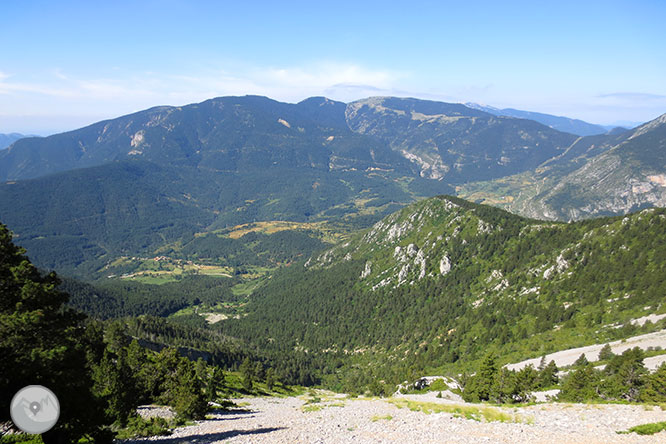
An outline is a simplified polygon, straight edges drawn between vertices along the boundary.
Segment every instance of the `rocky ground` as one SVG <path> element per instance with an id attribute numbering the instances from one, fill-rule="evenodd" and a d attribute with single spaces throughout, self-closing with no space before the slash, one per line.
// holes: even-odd
<path id="1" fill-rule="evenodd" d="M 612 342 L 609 343 L 614 354 L 620 354 L 629 349 L 636 347 L 646 350 L 651 347 L 657 347 L 666 348 L 666 330 L 663 330 L 646 334 Z M 560 367 L 571 365 L 579 358 L 581 354 L 585 354 L 588 361 L 593 362 L 598 360 L 598 355 L 605 344 L 597 344 L 560 351 L 546 355 L 546 361 L 554 360 L 557 366 Z M 666 355 L 661 355 L 644 359 L 645 367 L 653 371 L 664 362 L 666 362 Z M 513 364 L 507 365 L 507 369 L 518 370 L 531 363 L 535 368 L 539 365 L 541 358 L 535 358 Z M 644 319 L 640 318 L 637 321 Z"/>
<path id="2" fill-rule="evenodd" d="M 666 412 L 658 407 L 630 405 L 539 404 L 514 408 L 491 408 L 492 413 L 502 412 L 509 418 L 508 422 L 491 422 L 466 419 L 459 414 L 446 412 L 428 413 L 398 407 L 393 403 L 436 403 L 439 407 L 450 410 L 462 404 L 436 397 L 434 393 L 423 395 L 409 395 L 386 399 L 352 399 L 326 392 L 319 392 L 316 398 L 309 396 L 282 398 L 250 398 L 237 401 L 241 408 L 231 412 L 215 411 L 209 418 L 194 425 L 177 429 L 171 436 L 124 441 L 125 444 L 135 444 L 159 440 L 162 444 L 263 443 L 398 443 L 402 444 L 451 443 L 561 444 L 662 443 L 666 442 L 666 432 L 648 436 L 615 433 L 639 424 L 666 421 Z M 483 409 L 488 407 L 466 404 L 467 407 Z"/>

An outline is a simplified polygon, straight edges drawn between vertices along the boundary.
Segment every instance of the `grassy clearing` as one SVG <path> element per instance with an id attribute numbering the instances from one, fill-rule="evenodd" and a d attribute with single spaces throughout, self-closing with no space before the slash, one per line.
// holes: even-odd
<path id="1" fill-rule="evenodd" d="M 301 398 L 305 400 L 305 404 L 300 408 L 304 412 L 312 412 L 319 411 L 325 408 L 334 407 L 344 407 L 345 403 L 339 398 L 335 397 L 329 392 L 314 390 L 312 390 L 305 396 Z"/>
<path id="2" fill-rule="evenodd" d="M 265 279 L 259 278 L 260 279 L 248 280 L 250 281 L 240 283 L 233 286 L 231 290 L 234 295 L 241 296 L 248 296 L 253 293 L 255 289 L 265 281 Z"/>
<path id="3" fill-rule="evenodd" d="M 110 266 L 106 267 L 111 273 L 108 277 L 118 277 L 121 279 L 131 280 L 143 283 L 159 285 L 170 282 L 173 282 L 184 276 L 191 275 L 201 275 L 225 278 L 231 278 L 233 274 L 233 268 L 229 267 L 195 263 L 191 261 L 170 258 L 163 256 L 159 256 L 154 258 L 124 257 L 115 260 Z M 114 274 L 115 270 L 119 275 Z"/>
<path id="4" fill-rule="evenodd" d="M 390 421 L 394 418 L 390 415 L 380 416 L 376 415 L 371 418 L 372 423 L 373 422 L 376 422 L 382 420 Z"/>
<path id="5" fill-rule="evenodd" d="M 651 423 L 635 426 L 625 431 L 620 431 L 616 433 L 620 434 L 624 434 L 635 433 L 641 435 L 652 435 L 666 430 L 666 422 L 658 422 L 656 423 Z"/>
<path id="6" fill-rule="evenodd" d="M 408 408 L 413 411 L 419 411 L 427 414 L 436 413 L 451 413 L 455 417 L 478 421 L 493 422 L 525 423 L 526 421 L 517 415 L 512 415 L 504 412 L 497 408 L 481 406 L 471 406 L 452 404 L 444 404 L 424 402 L 419 402 L 400 398 L 386 401 L 400 408 Z"/>
<path id="7" fill-rule="evenodd" d="M 342 233 L 325 222 L 310 222 L 306 223 L 287 221 L 262 221 L 238 225 L 230 228 L 212 231 L 219 236 L 237 239 L 249 233 L 254 232 L 270 235 L 281 231 L 294 230 L 306 230 L 320 233 L 324 242 L 333 243 L 337 243 L 340 239 Z M 195 233 L 197 237 L 206 235 L 210 232 Z"/>

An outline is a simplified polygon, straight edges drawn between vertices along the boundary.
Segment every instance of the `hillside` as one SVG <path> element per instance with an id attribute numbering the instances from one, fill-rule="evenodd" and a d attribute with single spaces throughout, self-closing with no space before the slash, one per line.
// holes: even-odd
<path id="1" fill-rule="evenodd" d="M 113 161 L 135 158 L 165 166 L 189 166 L 209 171 L 234 172 L 261 169 L 304 168 L 324 171 L 377 168 L 403 172 L 411 171 L 411 163 L 373 139 L 352 133 L 340 119 L 346 105 L 321 98 L 313 98 L 296 105 L 277 102 L 264 97 L 246 96 L 242 97 L 223 97 L 181 107 L 157 107 L 111 120 L 99 122 L 81 129 L 44 138 L 29 138 L 18 141 L 8 150 L 0 153 L 0 180 L 28 179 L 58 172 L 104 164 Z"/>
<path id="2" fill-rule="evenodd" d="M 561 153 L 576 140 L 576 136 L 559 132 L 534 121 L 496 116 L 458 104 L 386 97 L 374 97 L 350 103 L 346 111 L 348 125 L 356 132 L 378 138 L 419 166 L 421 176 L 456 183 L 493 179 L 528 170 Z"/>
<path id="3" fill-rule="evenodd" d="M 20 139 L 0 155 L 0 178 L 7 182 L 0 185 L 0 213 L 38 266 L 89 279 L 133 270 L 124 265 L 120 271 L 108 267 L 123 257 L 168 255 L 171 259 L 206 260 L 208 265 L 231 266 L 266 266 L 266 261 L 230 251 L 247 248 L 224 246 L 214 238 L 236 226 L 260 222 L 309 224 L 307 231 L 312 239 L 344 236 L 415 200 L 451 191 L 450 180 L 469 180 L 474 177 L 495 177 L 522 170 L 557 153 L 549 136 L 567 143 L 571 137 L 529 121 L 502 119 L 458 105 L 407 99 L 381 99 L 382 107 L 393 106 L 391 113 L 401 116 L 409 109 L 414 118 L 395 120 L 386 113 L 369 113 L 368 106 L 380 99 L 345 104 L 317 96 L 296 104 L 281 103 L 259 96 L 219 98 L 181 107 L 157 107 L 49 137 Z M 420 177 L 441 177 L 413 155 L 422 152 L 422 142 L 433 137 L 439 141 L 452 139 L 447 160 L 457 164 L 443 182 Z M 208 234 L 207 254 L 201 254 L 195 249 Z M 491 142 L 498 134 L 503 144 L 498 148 Z M 401 142 L 397 138 L 404 129 L 407 139 Z M 368 130 L 369 120 L 380 131 Z M 243 264 L 237 259 L 251 257 Z"/>
<path id="4" fill-rule="evenodd" d="M 6 134 L 0 133 L 0 150 L 4 149 L 11 145 L 11 144 L 17 140 L 28 136 L 18 133 L 12 133 Z"/>
<path id="5" fill-rule="evenodd" d="M 603 215 L 623 214 L 643 208 L 666 205 L 666 114 L 635 129 L 618 135 L 592 136 L 579 139 L 561 156 L 545 162 L 534 170 L 501 179 L 464 185 L 458 189 L 458 194 L 466 198 L 499 205 L 511 211 L 530 217 L 557 220 L 575 220 Z"/>
<path id="6" fill-rule="evenodd" d="M 250 223 L 290 227 L 293 239 L 308 236 L 304 243 L 332 243 L 412 202 L 438 194 L 455 192 L 470 200 L 494 204 L 531 217 L 565 220 L 620 213 L 663 203 L 663 167 L 658 152 L 664 140 L 660 124 L 647 124 L 629 133 L 582 137 L 562 133 L 530 120 L 495 116 L 463 105 L 412 99 L 377 97 L 346 104 L 317 96 L 293 105 L 259 96 L 217 98 L 181 107 L 157 107 L 49 137 L 20 139 L 0 154 L 0 213 L 38 266 L 89 279 L 147 271 L 132 257 L 195 261 L 196 265 L 226 267 L 226 274 L 253 267 L 275 268 L 314 250 L 295 253 L 296 240 L 283 258 L 272 257 L 250 237 L 235 241 L 227 240 L 229 233 Z"/>
<path id="7" fill-rule="evenodd" d="M 0 214 L 38 266 L 71 275 L 98 277 L 102 267 L 123 256 L 149 256 L 164 255 L 191 260 L 212 259 L 215 264 L 237 266 L 235 254 L 211 237 L 205 246 L 201 237 L 209 233 L 224 239 L 231 226 L 262 221 L 294 221 L 293 228 L 302 233 L 300 226 L 309 226 L 305 234 L 316 240 L 330 230 L 341 233 L 365 226 L 428 191 L 424 179 L 405 179 L 388 172 L 329 172 L 312 169 L 280 169 L 239 173 L 219 173 L 186 166 L 177 167 L 161 166 L 137 159 L 106 164 L 13 183 L 0 184 Z M 245 264 L 266 265 L 263 260 Z M 249 236 L 240 240 L 256 242 Z"/>
<path id="8" fill-rule="evenodd" d="M 437 197 L 414 204 L 388 217 L 352 239 L 311 258 L 305 265 L 282 271 L 251 296 L 246 318 L 219 323 L 221 331 L 244 339 L 262 349 L 301 350 L 318 361 L 322 371 L 346 388 L 376 378 L 396 383 L 410 373 L 466 367 L 491 349 L 507 360 L 539 356 L 550 351 L 622 337 L 637 331 L 638 327 L 626 323 L 635 317 L 662 312 L 666 253 L 659 247 L 665 240 L 666 210 L 646 210 L 632 215 L 567 224 L 547 223 L 525 219 L 491 207 L 477 205 L 450 197 Z M 370 366 L 361 375 L 354 365 Z M 344 373 L 330 370 L 344 364 Z"/>

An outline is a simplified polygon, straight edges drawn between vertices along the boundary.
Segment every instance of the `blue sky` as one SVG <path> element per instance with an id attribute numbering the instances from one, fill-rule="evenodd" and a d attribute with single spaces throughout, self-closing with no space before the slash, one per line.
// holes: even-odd
<path id="1" fill-rule="evenodd" d="M 455 102 L 473 102 L 564 115 L 602 124 L 646 121 L 666 112 L 666 1 L 474 1 L 402 2 L 374 1 L 303 2 L 175 1 L 9 1 L 0 2 L 0 132 L 48 133 L 62 131 L 158 105 L 181 105 L 224 95 L 258 94 L 293 103 L 317 94 L 346 102 L 373 95 L 408 96 Z"/>

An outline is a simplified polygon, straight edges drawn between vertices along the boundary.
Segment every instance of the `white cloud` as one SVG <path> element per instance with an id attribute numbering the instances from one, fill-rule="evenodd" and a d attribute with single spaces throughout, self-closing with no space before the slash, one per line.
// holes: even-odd
<path id="1" fill-rule="evenodd" d="M 225 67 L 208 67 L 204 69 L 184 69 L 177 73 L 129 72 L 115 69 L 98 77 L 86 76 L 60 69 L 52 69 L 44 73 L 16 74 L 12 76 L 0 70 L 0 116 L 32 116 L 36 128 L 45 126 L 36 120 L 46 121 L 50 116 L 62 120 L 63 116 L 92 116 L 99 117 L 101 113 L 110 118 L 158 105 L 180 105 L 202 101 L 217 96 L 254 94 L 267 96 L 280 101 L 296 102 L 314 95 L 325 95 L 334 99 L 347 101 L 371 95 L 377 95 L 376 91 L 384 91 L 388 94 L 395 93 L 397 83 L 405 78 L 407 74 L 367 68 L 353 63 L 318 62 L 300 66 L 250 66 L 239 63 L 227 63 Z"/>

